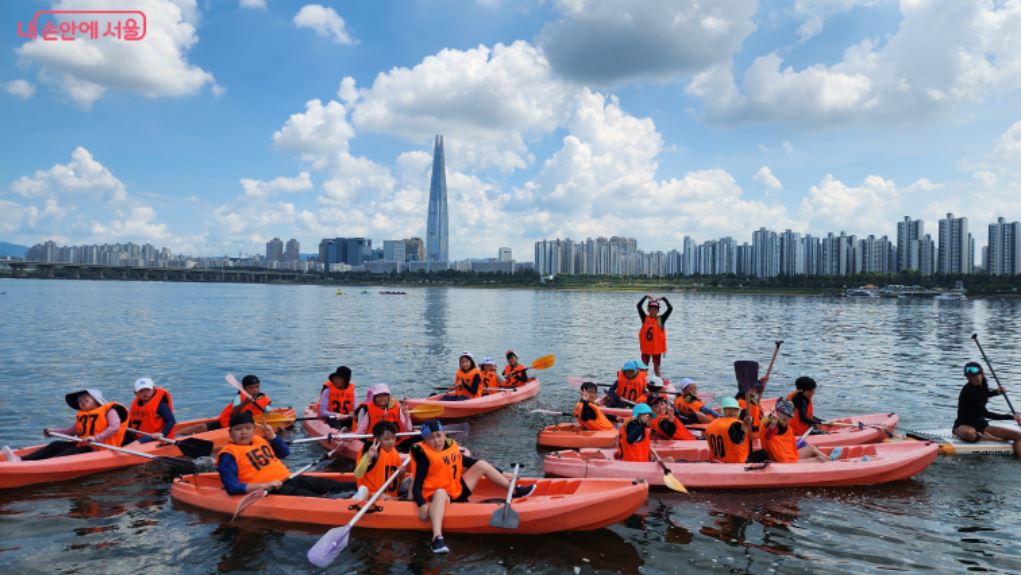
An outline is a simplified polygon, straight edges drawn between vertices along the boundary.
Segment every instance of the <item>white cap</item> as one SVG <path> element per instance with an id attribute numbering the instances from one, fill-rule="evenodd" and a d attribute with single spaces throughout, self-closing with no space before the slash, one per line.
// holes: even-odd
<path id="1" fill-rule="evenodd" d="M 651 375 L 653 376 L 648 376 L 647 381 L 647 385 L 653 387 L 663 387 L 663 380 L 659 376 Z"/>
<path id="2" fill-rule="evenodd" d="M 372 387 L 372 396 L 378 395 L 382 394 L 391 395 L 391 392 L 387 384 L 377 384 Z"/>
<path id="3" fill-rule="evenodd" d="M 683 378 L 680 382 L 680 389 L 683 391 L 687 386 L 695 383 L 692 379 L 688 378 Z"/>
<path id="4" fill-rule="evenodd" d="M 474 363 L 474 358 L 472 354 L 470 352 L 464 351 L 466 352 L 462 352 L 459 357 L 467 357 L 471 359 Z"/>
<path id="5" fill-rule="evenodd" d="M 134 382 L 134 387 L 135 393 L 143 389 L 154 389 L 155 387 L 153 380 L 147 377 L 143 377 L 138 379 Z"/>
<path id="6" fill-rule="evenodd" d="M 497 365 L 495 361 L 494 361 L 492 357 L 485 357 L 480 363 L 480 365 L 492 365 L 496 366 Z"/>

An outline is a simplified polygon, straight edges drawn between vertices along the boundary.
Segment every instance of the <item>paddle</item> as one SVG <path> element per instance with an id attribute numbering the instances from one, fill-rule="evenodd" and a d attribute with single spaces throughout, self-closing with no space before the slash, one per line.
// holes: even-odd
<path id="1" fill-rule="evenodd" d="M 542 409 L 534 409 L 529 412 L 534 413 L 548 415 L 568 417 L 574 417 L 574 414 L 566 412 L 561 411 L 557 411 Z"/>
<path id="2" fill-rule="evenodd" d="M 774 342 L 775 346 L 765 375 L 763 379 L 768 382 L 770 376 L 781 345 L 783 344 L 783 340 L 778 340 Z M 765 387 L 765 384 L 763 384 L 763 392 Z"/>
<path id="3" fill-rule="evenodd" d="M 196 473 L 198 469 L 194 462 L 189 460 L 171 457 L 157 456 L 102 443 L 89 439 L 85 439 L 67 435 L 57 432 L 50 431 L 48 435 L 69 441 L 85 443 L 97 447 L 117 452 L 153 460 L 166 464 L 181 474 L 192 473 Z"/>
<path id="4" fill-rule="evenodd" d="M 205 457 L 210 456 L 215 444 L 211 441 L 191 437 L 178 440 L 161 436 L 157 438 L 154 434 L 148 433 L 133 429 L 128 429 L 126 433 L 140 435 L 154 439 L 160 442 L 177 446 L 184 456 L 192 458 Z"/>
<path id="5" fill-rule="evenodd" d="M 973 333 L 972 338 L 976 344 L 985 362 L 994 378 L 998 387 L 1002 390 L 1002 386 L 996 374 L 994 369 L 984 351 L 978 339 L 977 333 Z M 1016 419 L 1017 413 L 1005 391 L 1001 391 L 1002 396 L 1004 397 L 1011 412 Z M 1021 422 L 1017 422 L 1015 418 L 1015 422 L 1021 427 Z"/>
<path id="6" fill-rule="evenodd" d="M 331 420 L 340 421 L 349 419 L 353 418 L 353 414 L 342 414 L 344 415 L 332 416 L 314 416 L 296 417 L 292 419 L 288 420 L 295 421 L 320 420 Z"/>
<path id="7" fill-rule="evenodd" d="M 750 389 L 758 382 L 758 372 L 759 366 L 758 362 L 745 360 L 734 361 L 735 376 L 738 382 L 739 388 L 747 394 Z M 748 433 L 748 437 L 749 457 L 753 450 L 753 430 L 750 424 Z M 749 408 L 745 411 L 749 417 L 751 416 L 750 401 L 745 401 Z"/>
<path id="8" fill-rule="evenodd" d="M 243 510 L 260 500 L 268 496 L 269 492 L 276 488 L 265 488 L 247 494 L 241 501 L 236 508 L 231 520 L 232 523 Z M 330 451 L 325 453 L 315 460 L 289 475 L 286 481 L 295 478 L 320 463 L 332 457 L 335 452 L 341 448 L 338 446 Z"/>
<path id="9" fill-rule="evenodd" d="M 674 491 L 682 493 L 689 493 L 683 484 L 672 472 L 666 465 L 655 449 L 650 446 L 650 450 L 656 461 L 660 466 L 664 473 L 663 480 L 665 486 Z"/>
<path id="10" fill-rule="evenodd" d="M 374 507 L 375 502 L 395 479 L 400 475 L 412 459 L 408 457 L 372 496 L 358 512 L 346 525 L 333 528 L 326 533 L 307 551 L 307 559 L 314 565 L 321 568 L 327 567 L 340 553 L 347 546 L 351 530 L 364 514 Z"/>
<path id="11" fill-rule="evenodd" d="M 329 416 L 305 417 L 300 418 L 288 415 L 282 412 L 272 411 L 266 413 L 260 417 L 256 417 L 257 423 L 265 423 L 277 427 L 288 425 L 296 421 L 311 420 L 329 418 Z M 408 414 L 422 419 L 433 419 L 441 417 L 444 411 L 444 407 L 439 405 L 424 404 L 408 410 Z"/>
<path id="12" fill-rule="evenodd" d="M 354 439 L 368 439 L 374 437 L 370 434 L 343 433 L 335 434 L 331 433 L 324 436 L 320 436 L 297 439 L 287 442 L 289 445 L 313 442 L 317 442 L 325 440 L 329 442 L 340 441 Z M 469 424 L 465 423 L 452 423 L 444 425 L 444 431 L 448 434 L 468 434 L 470 430 Z M 398 437 L 407 437 L 420 435 L 420 431 L 416 430 L 408 432 L 400 432 L 394 435 Z"/>
<path id="13" fill-rule="evenodd" d="M 237 390 L 263 413 L 267 413 L 265 408 L 258 404 L 257 402 L 244 388 L 235 378 L 230 372 L 225 375 L 225 380 L 233 387 Z"/>
<path id="14" fill-rule="evenodd" d="M 510 504 L 521 464 L 516 463 L 508 489 L 504 505 L 496 510 L 491 517 L 490 522 L 490 526 L 497 528 L 508 529 L 516 529 L 519 525 L 519 517 L 516 511 L 512 509 Z"/>
<path id="15" fill-rule="evenodd" d="M 542 370 L 547 369 L 551 367 L 555 364 L 555 356 L 552 354 L 540 357 L 534 360 L 530 366 L 528 366 L 528 369 L 533 370 Z"/>

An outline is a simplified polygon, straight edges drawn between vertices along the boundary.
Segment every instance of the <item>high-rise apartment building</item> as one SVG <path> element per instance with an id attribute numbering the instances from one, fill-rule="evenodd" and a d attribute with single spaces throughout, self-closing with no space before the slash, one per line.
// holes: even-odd
<path id="1" fill-rule="evenodd" d="M 973 244 L 968 227 L 968 221 L 966 217 L 954 218 L 952 213 L 948 213 L 946 218 L 939 221 L 938 268 L 938 272 L 942 274 L 966 274 L 972 272 L 973 262 Z"/>
<path id="2" fill-rule="evenodd" d="M 284 243 L 278 238 L 275 237 L 266 244 L 266 259 L 267 263 L 278 262 L 284 261 L 283 260 Z"/>
<path id="3" fill-rule="evenodd" d="M 985 264 L 987 273 L 995 275 L 1014 275 L 1021 274 L 1021 222 L 1006 223 L 1003 217 L 999 217 L 996 223 L 989 224 L 987 254 Z"/>

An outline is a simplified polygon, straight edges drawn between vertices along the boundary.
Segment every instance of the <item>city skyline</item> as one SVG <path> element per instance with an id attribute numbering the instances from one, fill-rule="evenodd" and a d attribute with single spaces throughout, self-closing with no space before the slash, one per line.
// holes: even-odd
<path id="1" fill-rule="evenodd" d="M 179 254 L 258 254 L 272 237 L 293 238 L 308 247 L 327 237 L 427 238 L 425 217 L 435 136 L 443 133 L 448 202 L 450 261 L 490 253 L 502 246 L 529 254 L 535 239 L 617 233 L 635 237 L 649 248 L 668 250 L 691 238 L 743 237 L 762 226 L 818 236 L 840 229 L 857 236 L 896 234 L 896 218 L 905 213 L 934 225 L 946 213 L 967 214 L 972 223 L 1021 220 L 1021 76 L 1021 53 L 1013 49 L 1021 15 L 1010 2 L 799 2 L 793 3 L 606 0 L 598 3 L 489 0 L 424 7 L 386 1 L 334 6 L 310 12 L 295 4 L 142 0 L 154 43 L 139 50 L 106 40 L 48 43 L 5 34 L 0 40 L 0 107 L 5 160 L 0 166 L 0 239 L 28 246 L 50 239 L 66 244 L 130 241 L 164 244 Z M 39 1 L 4 1 L 0 18 L 12 27 L 38 10 Z M 973 229 L 978 255 L 987 240 Z M 267 62 L 253 75 L 250 62 Z"/>

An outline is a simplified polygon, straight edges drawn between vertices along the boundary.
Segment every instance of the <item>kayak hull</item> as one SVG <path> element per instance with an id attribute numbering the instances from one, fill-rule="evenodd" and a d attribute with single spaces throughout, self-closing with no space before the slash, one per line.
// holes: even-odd
<path id="1" fill-rule="evenodd" d="M 325 420 L 302 420 L 302 427 L 306 435 L 313 437 L 319 437 L 344 432 L 330 426 Z M 363 440 L 357 439 L 342 440 L 334 457 L 357 461 L 364 444 Z M 303 417 L 313 417 L 318 415 L 318 404 L 312 403 L 307 406 L 303 413 Z M 329 452 L 339 446 L 325 439 L 317 443 Z"/>
<path id="2" fill-rule="evenodd" d="M 468 502 L 448 505 L 443 524 L 443 532 L 464 533 L 542 534 L 555 532 L 598 529 L 615 523 L 633 514 L 646 501 L 649 485 L 628 480 L 528 479 L 523 477 L 517 481 L 523 485 L 537 484 L 536 491 L 530 496 L 515 500 L 511 505 L 518 515 L 520 523 L 517 529 L 498 529 L 489 525 L 493 512 L 502 507 L 506 491 L 481 479 Z M 345 524 L 357 513 L 352 500 L 270 495 L 244 510 L 240 516 L 286 523 L 333 527 Z M 171 497 L 180 503 L 226 515 L 232 515 L 243 496 L 228 496 L 223 488 L 216 473 L 183 476 L 175 479 L 171 489 Z M 361 528 L 430 531 L 430 524 L 420 520 L 415 501 L 376 501 L 383 510 L 364 515 L 357 525 Z M 351 474 L 318 473 L 310 475 L 346 481 L 354 481 Z"/>
<path id="3" fill-rule="evenodd" d="M 1012 442 L 991 442 L 985 441 L 970 443 L 962 440 L 953 435 L 952 429 L 940 429 L 936 430 L 908 431 L 907 436 L 910 440 L 931 441 L 937 443 L 939 447 L 939 453 L 945 455 L 985 455 L 1008 456 L 1014 456 Z"/>
<path id="4" fill-rule="evenodd" d="M 904 442 L 891 444 L 873 444 L 858 446 L 844 446 L 839 460 L 823 462 L 805 461 L 791 464 L 771 463 L 763 468 L 758 465 L 716 463 L 708 460 L 708 449 L 690 448 L 687 453 L 679 449 L 670 454 L 657 450 L 664 457 L 671 456 L 679 461 L 667 464 L 673 475 L 689 489 L 743 489 L 872 485 L 908 479 L 924 471 L 937 456 L 937 444 L 928 442 Z M 582 478 L 621 478 L 644 479 L 652 485 L 663 486 L 663 472 L 657 463 L 615 461 L 611 450 L 584 449 L 580 451 L 561 451 L 547 455 L 544 461 L 544 473 L 555 476 Z M 829 453 L 832 448 L 823 448 L 824 453 Z"/>
<path id="5" fill-rule="evenodd" d="M 444 394 L 439 394 L 423 399 L 409 399 L 405 401 L 409 411 L 419 406 L 439 406 L 444 410 L 439 419 L 446 420 L 460 419 L 485 414 L 534 397 L 540 392 L 540 383 L 538 379 L 533 379 L 513 391 L 502 391 L 488 394 L 478 398 L 461 401 L 444 401 L 439 399 Z M 413 422 L 418 423 L 425 421 L 412 414 Z"/>

